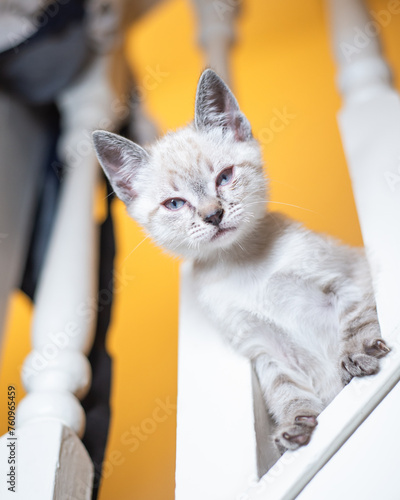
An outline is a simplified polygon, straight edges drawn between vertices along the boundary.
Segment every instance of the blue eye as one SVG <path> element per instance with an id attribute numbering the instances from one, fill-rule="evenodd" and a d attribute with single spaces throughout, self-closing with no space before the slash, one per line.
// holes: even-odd
<path id="1" fill-rule="evenodd" d="M 176 211 L 183 207 L 186 203 L 186 201 L 182 199 L 178 198 L 173 198 L 175 199 L 170 199 L 168 200 L 163 203 L 166 208 L 173 211 Z"/>
<path id="2" fill-rule="evenodd" d="M 230 183 L 233 177 L 233 167 L 228 167 L 230 168 L 225 169 L 221 172 L 217 178 L 216 183 L 218 187 L 220 186 L 224 186 Z"/>

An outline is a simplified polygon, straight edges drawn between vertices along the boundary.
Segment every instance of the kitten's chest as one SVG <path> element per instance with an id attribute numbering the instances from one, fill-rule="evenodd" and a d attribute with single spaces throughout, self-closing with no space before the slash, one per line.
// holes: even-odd
<path id="1" fill-rule="evenodd" d="M 268 304 L 265 303 L 265 293 L 268 281 L 271 277 L 274 271 L 274 267 L 273 262 L 269 263 L 266 262 L 261 265 L 243 265 L 228 269 L 212 269 L 203 271 L 196 276 L 196 281 L 198 288 L 198 297 L 201 304 L 217 319 L 223 319 L 235 313 L 245 312 L 259 315 L 261 308 L 264 314 L 268 314 Z"/>
<path id="2" fill-rule="evenodd" d="M 301 278 L 295 269 L 287 265 L 283 266 L 281 260 L 271 258 L 256 264 L 245 264 L 227 269 L 214 269 L 205 270 L 197 276 L 198 294 L 199 301 L 209 314 L 225 328 L 234 326 L 240 329 L 241 323 L 246 328 L 249 317 L 264 322 L 272 322 L 292 336 L 296 342 L 308 337 L 312 340 L 322 332 L 327 332 L 336 327 L 336 317 L 335 304 L 329 296 L 323 292 L 316 279 L 309 275 Z"/>

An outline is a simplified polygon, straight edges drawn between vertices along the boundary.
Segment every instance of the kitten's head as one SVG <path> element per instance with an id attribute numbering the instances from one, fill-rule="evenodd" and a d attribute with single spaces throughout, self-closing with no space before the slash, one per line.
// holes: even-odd
<path id="1" fill-rule="evenodd" d="M 169 133 L 146 150 L 129 140 L 108 132 L 96 131 L 93 135 L 97 156 L 117 196 L 126 204 L 129 214 L 147 230 L 157 244 L 176 254 L 192 258 L 205 258 L 233 246 L 241 247 L 265 213 L 265 180 L 263 174 L 260 146 L 252 136 L 250 124 L 239 108 L 237 101 L 225 83 L 211 70 L 205 70 L 199 81 L 196 97 L 194 123 L 173 133 Z"/>

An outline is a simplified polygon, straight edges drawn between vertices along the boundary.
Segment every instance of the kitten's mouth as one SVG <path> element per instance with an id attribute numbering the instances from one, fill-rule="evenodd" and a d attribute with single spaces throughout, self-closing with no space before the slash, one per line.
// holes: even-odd
<path id="1" fill-rule="evenodd" d="M 230 228 L 219 228 L 217 232 L 215 233 L 211 239 L 211 241 L 215 241 L 217 239 L 221 237 L 229 232 L 236 230 L 236 228 L 232 227 Z"/>

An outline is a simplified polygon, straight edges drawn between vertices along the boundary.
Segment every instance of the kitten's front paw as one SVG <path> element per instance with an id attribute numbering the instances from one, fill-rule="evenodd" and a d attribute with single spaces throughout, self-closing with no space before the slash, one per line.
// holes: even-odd
<path id="1" fill-rule="evenodd" d="M 294 419 L 294 423 L 286 425 L 279 426 L 275 434 L 274 439 L 276 446 L 281 454 L 288 450 L 294 450 L 309 443 L 313 431 L 318 424 L 316 415 L 312 415 L 305 411 L 304 414 L 297 415 Z"/>
<path id="2" fill-rule="evenodd" d="M 363 342 L 363 352 L 342 355 L 340 364 L 342 373 L 342 381 L 346 386 L 354 376 L 358 377 L 375 374 L 379 371 L 379 359 L 381 358 L 390 352 L 390 348 L 386 344 L 384 340 L 380 338 L 368 339 Z"/>

